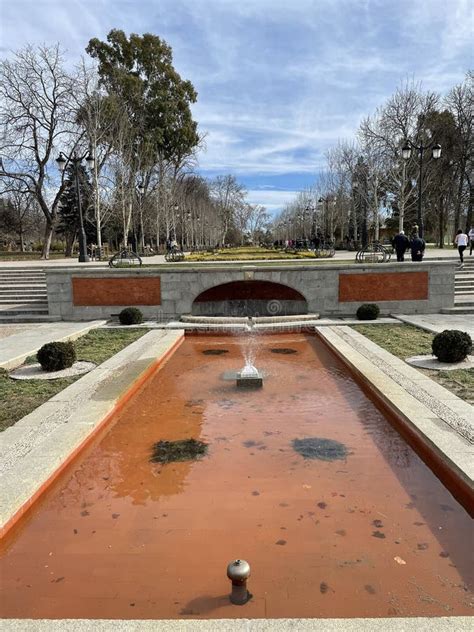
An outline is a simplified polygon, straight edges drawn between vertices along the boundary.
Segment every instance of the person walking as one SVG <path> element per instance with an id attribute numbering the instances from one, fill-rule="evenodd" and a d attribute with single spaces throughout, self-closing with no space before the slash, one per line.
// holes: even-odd
<path id="1" fill-rule="evenodd" d="M 409 247 L 410 243 L 403 230 L 402 230 L 393 238 L 393 244 L 395 249 L 398 262 L 404 262 L 404 255 L 406 251 Z"/>
<path id="2" fill-rule="evenodd" d="M 468 244 L 468 239 L 469 239 L 467 234 L 463 233 L 462 229 L 459 229 L 454 240 L 454 241 L 457 246 L 460 258 L 461 267 L 463 267 L 464 261 L 463 257 L 464 251 Z"/>
<path id="3" fill-rule="evenodd" d="M 470 253 L 468 254 L 472 255 L 473 248 L 474 244 L 474 226 L 471 226 L 471 227 L 468 234 L 469 240 L 470 249 Z"/>
<path id="4" fill-rule="evenodd" d="M 412 237 L 410 244 L 411 253 L 411 257 L 412 261 L 417 262 L 422 261 L 425 248 L 425 242 L 416 232 Z"/>

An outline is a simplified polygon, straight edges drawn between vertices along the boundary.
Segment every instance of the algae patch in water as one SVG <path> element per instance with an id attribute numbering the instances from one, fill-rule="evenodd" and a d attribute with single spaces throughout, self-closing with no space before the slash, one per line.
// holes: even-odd
<path id="1" fill-rule="evenodd" d="M 159 441 L 153 445 L 153 453 L 150 461 L 166 464 L 172 462 L 195 460 L 199 459 L 207 453 L 208 444 L 192 439 L 174 441 Z"/>
<path id="2" fill-rule="evenodd" d="M 292 442 L 293 449 L 306 459 L 317 459 L 325 461 L 331 461 L 346 458 L 348 451 L 344 444 L 341 443 L 334 440 L 316 437 L 309 437 L 311 438 L 299 439 L 294 439 Z"/>
<path id="3" fill-rule="evenodd" d="M 286 355 L 293 354 L 297 353 L 297 350 L 292 348 L 273 348 L 270 350 L 272 353 L 279 354 L 284 354 Z"/>
<path id="4" fill-rule="evenodd" d="M 207 349 L 202 351 L 202 353 L 205 355 L 222 355 L 228 353 L 228 350 L 226 349 Z"/>

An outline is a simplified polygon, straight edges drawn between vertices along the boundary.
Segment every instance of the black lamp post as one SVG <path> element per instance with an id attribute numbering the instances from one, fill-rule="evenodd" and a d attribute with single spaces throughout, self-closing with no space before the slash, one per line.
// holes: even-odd
<path id="1" fill-rule="evenodd" d="M 87 155 L 79 157 L 75 154 L 67 159 L 61 151 L 56 161 L 60 172 L 64 172 L 66 166 L 68 162 L 72 164 L 74 173 L 79 221 L 79 255 L 78 262 L 89 262 L 90 259 L 87 253 L 87 243 L 84 225 L 82 209 L 80 189 L 78 167 L 82 164 L 82 160 L 84 159 L 89 169 L 93 169 L 96 160 L 90 150 Z"/>
<path id="2" fill-rule="evenodd" d="M 419 152 L 419 167 L 418 190 L 418 208 L 417 219 L 419 230 L 419 234 L 420 238 L 423 238 L 423 230 L 422 199 L 422 186 L 423 160 L 424 152 L 432 148 L 432 158 L 436 160 L 440 158 L 442 149 L 440 144 L 432 142 L 425 146 L 422 140 L 419 146 L 408 139 L 407 138 L 404 145 L 402 148 L 402 158 L 405 160 L 409 160 L 413 149 Z"/>

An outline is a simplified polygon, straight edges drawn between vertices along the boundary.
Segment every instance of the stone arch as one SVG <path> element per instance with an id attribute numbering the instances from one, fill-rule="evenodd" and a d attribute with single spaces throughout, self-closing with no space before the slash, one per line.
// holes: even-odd
<path id="1" fill-rule="evenodd" d="M 281 283 L 259 280 L 241 280 L 229 282 L 211 287 L 200 293 L 194 300 L 192 308 L 192 315 L 213 316 L 277 316 L 303 314 L 308 313 L 308 307 L 305 297 L 298 291 Z"/>

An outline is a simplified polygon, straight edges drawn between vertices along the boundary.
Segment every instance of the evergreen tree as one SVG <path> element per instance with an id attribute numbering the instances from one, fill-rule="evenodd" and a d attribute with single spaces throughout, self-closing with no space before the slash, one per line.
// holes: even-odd
<path id="1" fill-rule="evenodd" d="M 67 169 L 65 180 L 65 188 L 60 198 L 58 215 L 59 219 L 57 233 L 64 236 L 66 243 L 65 253 L 66 257 L 72 256 L 72 252 L 75 240 L 76 240 L 80 224 L 79 212 L 74 165 L 70 164 Z M 87 171 L 84 166 L 79 164 L 77 167 L 78 171 L 79 187 L 84 225 L 88 243 L 94 240 L 93 213 L 93 195 L 92 186 Z"/>

